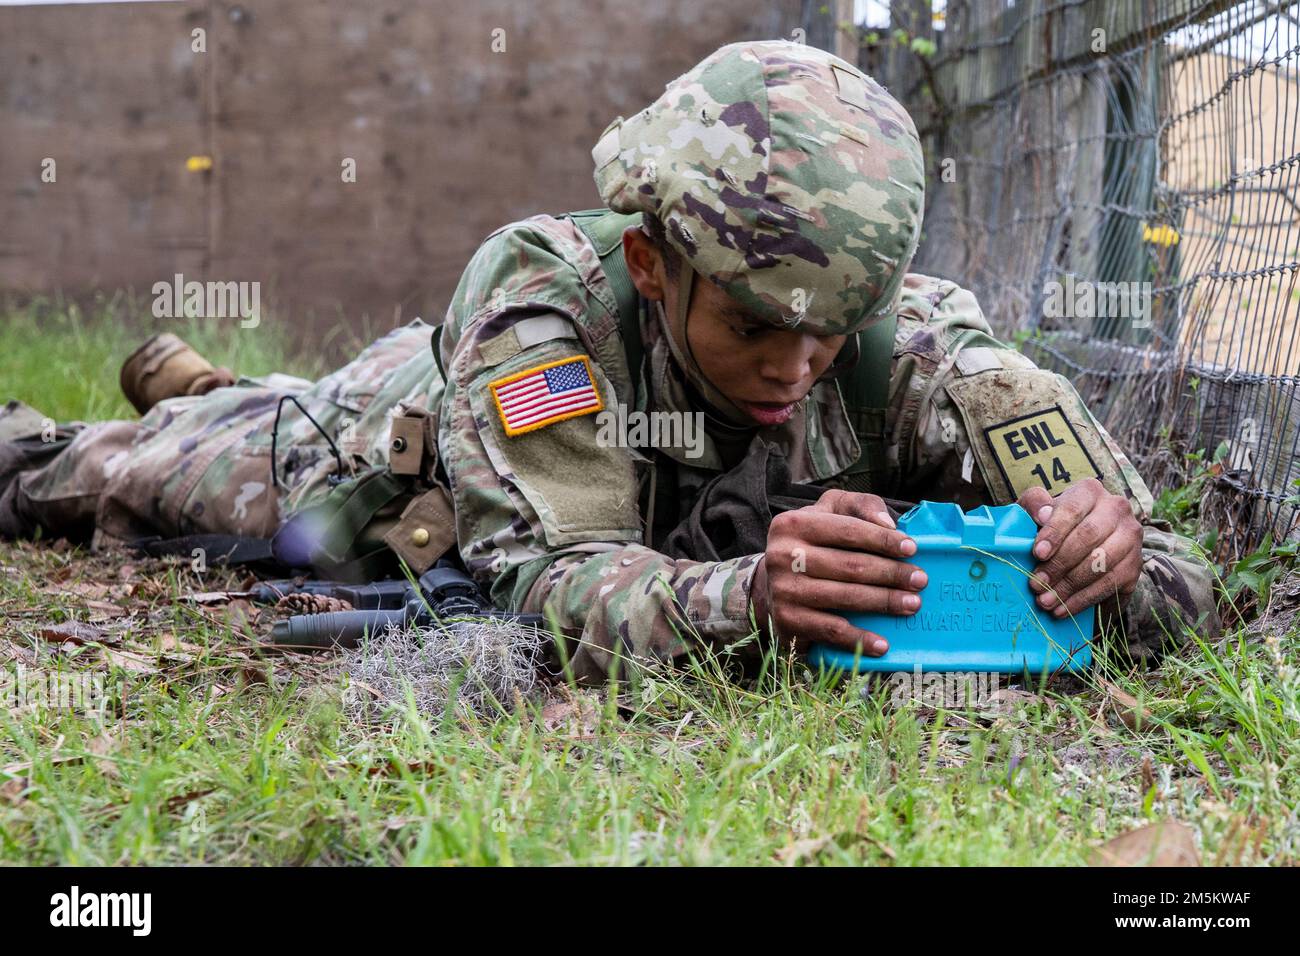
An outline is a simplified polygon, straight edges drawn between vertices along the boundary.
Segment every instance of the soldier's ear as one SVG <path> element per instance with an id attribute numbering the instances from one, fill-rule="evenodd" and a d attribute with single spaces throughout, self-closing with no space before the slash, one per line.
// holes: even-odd
<path id="1" fill-rule="evenodd" d="M 624 259 L 630 276 L 639 293 L 646 298 L 653 301 L 665 300 L 667 272 L 660 253 L 652 241 L 639 226 L 629 226 L 622 234 Z"/>

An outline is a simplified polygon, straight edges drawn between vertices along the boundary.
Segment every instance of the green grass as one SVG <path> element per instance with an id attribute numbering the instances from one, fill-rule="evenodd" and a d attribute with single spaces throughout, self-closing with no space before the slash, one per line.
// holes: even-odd
<path id="1" fill-rule="evenodd" d="M 0 861 L 12 863 L 406 863 L 443 865 L 605 863 L 1082 864 L 1098 843 L 1150 820 L 1176 818 L 1194 828 L 1206 863 L 1296 863 L 1300 689 L 1298 632 L 1253 637 L 1240 632 L 1211 647 L 1191 638 L 1187 651 L 1153 674 L 1101 671 L 1086 684 L 1062 680 L 1003 711 L 949 711 L 891 701 L 888 688 L 863 698 L 861 682 L 827 683 L 790 660 L 771 660 L 764 676 L 744 684 L 726 680 L 716 660 L 603 693 L 557 689 L 546 715 L 537 706 L 491 719 L 451 715 L 431 723 L 406 708 L 370 726 L 349 720 L 340 706 L 344 682 L 330 657 L 259 656 L 249 632 L 181 597 L 234 584 L 236 575 L 213 570 L 199 577 L 186 564 L 89 555 L 75 549 L 0 544 L 0 665 L 108 675 L 114 700 L 105 717 L 48 710 L 0 710 Z M 42 321 L 39 343 L 21 331 L 26 313 L 3 330 L 4 387 L 52 413 L 90 417 L 123 411 L 111 393 L 117 364 L 135 337 L 88 320 Z M 105 632 L 97 642 L 59 645 L 47 629 L 67 620 L 92 621 Z M 1150 716 L 1134 730 L 1125 724 L 1105 682 L 1140 699 Z M 264 364 L 285 355 L 269 343 L 234 357 Z M 22 370 L 40 361 L 59 363 L 60 375 Z"/>
<path id="2" fill-rule="evenodd" d="M 238 320 L 154 319 L 147 305 L 122 295 L 96 297 L 88 304 L 42 299 L 17 307 L 0 305 L 0 393 L 0 401 L 18 397 L 58 420 L 95 420 L 136 416 L 119 389 L 118 378 L 122 362 L 150 334 L 168 330 L 181 336 L 215 365 L 229 367 L 238 374 L 256 376 L 276 371 L 313 377 L 326 371 L 324 354 L 339 352 L 339 340 L 354 341 L 353 333 L 325 335 L 310 352 L 294 347 L 294 335 L 268 315 L 256 328 L 242 328 Z"/>

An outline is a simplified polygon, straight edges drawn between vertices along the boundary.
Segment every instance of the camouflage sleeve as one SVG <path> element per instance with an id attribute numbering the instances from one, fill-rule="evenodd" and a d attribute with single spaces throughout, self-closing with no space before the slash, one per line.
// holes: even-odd
<path id="1" fill-rule="evenodd" d="M 598 343 L 592 340 L 590 321 L 577 322 L 581 310 L 599 307 L 587 294 L 587 284 L 573 279 L 575 253 L 547 255 L 537 242 L 508 234 L 491 239 L 471 263 L 450 307 L 441 345 L 448 375 L 439 422 L 439 451 L 453 493 L 460 553 L 472 575 L 487 586 L 496 606 L 544 614 L 560 635 L 573 672 L 580 680 L 603 681 L 624 659 L 667 660 L 685 653 L 694 641 L 723 645 L 749 634 L 749 588 L 758 555 L 715 564 L 673 559 L 642 545 L 638 464 L 630 450 L 600 439 L 598 412 L 619 399 Z M 509 386 L 546 369 L 586 368 L 599 405 L 570 417 L 518 416 L 509 410 Z M 528 270 L 499 271 L 500 262 L 528 262 Z M 549 237 L 553 248 L 567 240 L 564 234 Z"/>
<path id="2" fill-rule="evenodd" d="M 1212 568 L 1191 542 L 1152 518 L 1153 498 L 1137 470 L 1064 377 L 1036 367 L 1028 358 L 993 338 L 974 295 L 949 283 L 940 283 L 921 321 L 900 327 L 898 352 L 905 382 L 896 384 L 895 431 L 903 480 L 918 497 L 957 501 L 965 506 L 1010 503 L 1036 483 L 1055 495 L 1081 480 L 1094 476 L 1112 493 L 1124 494 L 1144 527 L 1143 568 L 1137 589 L 1117 619 L 1103 614 L 1099 620 L 1117 627 L 1131 654 L 1148 660 L 1180 642 L 1181 624 L 1212 638 L 1220 632 Z"/>
<path id="3" fill-rule="evenodd" d="M 1121 610 L 1118 621 L 1111 621 L 1130 655 L 1136 660 L 1151 662 L 1183 643 L 1183 628 L 1189 628 L 1206 640 L 1216 639 L 1223 629 L 1216 605 L 1217 585 L 1212 567 L 1189 539 L 1173 533 L 1164 522 L 1144 521 L 1143 570 L 1135 592 Z"/>

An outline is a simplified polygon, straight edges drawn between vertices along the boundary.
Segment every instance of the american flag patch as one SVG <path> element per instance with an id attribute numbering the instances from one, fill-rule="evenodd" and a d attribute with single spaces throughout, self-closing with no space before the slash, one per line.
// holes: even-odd
<path id="1" fill-rule="evenodd" d="M 587 356 L 575 356 L 540 365 L 490 383 L 490 388 L 507 436 L 516 436 L 559 421 L 602 410 L 603 403 L 593 378 Z"/>

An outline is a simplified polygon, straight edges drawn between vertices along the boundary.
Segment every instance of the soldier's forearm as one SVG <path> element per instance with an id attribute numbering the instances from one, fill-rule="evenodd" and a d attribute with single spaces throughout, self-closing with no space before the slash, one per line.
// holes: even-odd
<path id="1" fill-rule="evenodd" d="M 566 554 L 555 559 L 535 581 L 521 610 L 543 613 L 573 640 L 569 650 L 576 676 L 587 679 L 602 680 L 629 657 L 641 662 L 667 661 L 685 654 L 692 644 L 724 647 L 753 633 L 749 607 L 754 571 L 762 556 L 757 554 L 720 562 L 675 560 L 644 546 L 632 545 L 596 554 Z"/>
<path id="2" fill-rule="evenodd" d="M 1143 540 L 1143 568 L 1136 590 L 1121 609 L 1100 607 L 1099 623 L 1116 631 L 1133 658 L 1152 661 L 1186 642 L 1185 629 L 1191 629 L 1204 639 L 1213 640 L 1221 634 L 1222 624 L 1216 606 L 1216 588 L 1213 568 L 1196 551 L 1189 540 L 1156 527 L 1146 526 Z"/>

